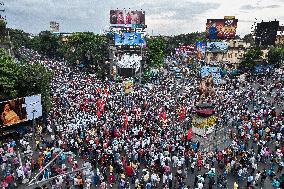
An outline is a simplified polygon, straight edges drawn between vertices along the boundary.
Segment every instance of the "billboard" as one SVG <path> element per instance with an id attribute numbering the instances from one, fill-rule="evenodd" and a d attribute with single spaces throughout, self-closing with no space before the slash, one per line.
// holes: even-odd
<path id="1" fill-rule="evenodd" d="M 257 24 L 255 31 L 255 37 L 256 35 L 255 41 L 257 46 L 264 46 L 271 45 L 275 45 L 276 38 L 278 29 L 279 29 L 279 21 L 272 21 L 270 22 L 262 22 Z"/>
<path id="2" fill-rule="evenodd" d="M 142 44 L 145 46 L 145 42 L 144 35 L 143 33 L 115 33 L 114 38 L 116 47 L 117 46 L 125 46 L 123 45 L 132 46 L 138 46 Z"/>
<path id="3" fill-rule="evenodd" d="M 207 44 L 206 48 L 207 52 L 224 52 L 228 51 L 228 43 L 224 42 L 207 42 Z"/>
<path id="4" fill-rule="evenodd" d="M 204 42 L 198 41 L 200 42 L 196 42 L 197 59 L 200 60 L 200 61 L 205 59 L 206 44 L 206 42 Z"/>
<path id="5" fill-rule="evenodd" d="M 221 80 L 221 76 L 219 68 L 217 67 L 216 67 L 205 66 L 201 67 L 201 71 L 200 71 L 202 79 L 203 78 L 210 75 L 211 74 L 212 74 L 214 83 L 216 84 L 220 84 Z"/>
<path id="6" fill-rule="evenodd" d="M 25 97 L 26 108 L 27 114 L 27 119 L 29 120 L 33 120 L 33 118 L 37 118 L 42 116 L 42 108 L 41 99 L 41 95 L 32 95 L 34 96 Z"/>
<path id="7" fill-rule="evenodd" d="M 145 13 L 144 11 L 122 10 L 110 10 L 110 22 L 111 26 L 116 27 L 132 27 L 137 28 L 145 26 Z"/>
<path id="8" fill-rule="evenodd" d="M 14 99 L 13 100 L 5 101 L 0 103 L 0 111 L 1 117 L 0 122 L 0 126 L 4 127 L 12 125 L 34 119 L 42 116 L 42 114 L 41 95 L 35 95 L 27 97 Z"/>
<path id="9" fill-rule="evenodd" d="M 235 38 L 237 26 L 238 19 L 207 19 L 206 28 L 206 38 L 209 39 L 231 39 Z"/>
<path id="10" fill-rule="evenodd" d="M 25 98 L 17 98 L 19 99 L 15 99 L 3 102 L 0 103 L 0 109 L 1 113 L 0 126 L 5 127 L 16 124 L 22 122 L 27 121 L 27 113 L 25 103 Z"/>
<path id="11" fill-rule="evenodd" d="M 58 32 L 59 32 L 59 23 L 55 22 L 56 21 L 51 21 L 50 24 L 50 28 L 51 32 L 55 33 Z"/>

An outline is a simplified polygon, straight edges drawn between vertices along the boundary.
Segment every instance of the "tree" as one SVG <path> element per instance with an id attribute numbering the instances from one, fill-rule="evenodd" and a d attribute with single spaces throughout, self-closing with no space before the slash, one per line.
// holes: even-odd
<path id="1" fill-rule="evenodd" d="M 243 38 L 244 42 L 249 43 L 253 46 L 255 43 L 254 44 L 254 39 L 252 34 L 246 34 Z"/>
<path id="2" fill-rule="evenodd" d="M 241 69 L 246 70 L 252 70 L 257 63 L 258 62 L 260 61 L 263 54 L 263 53 L 260 48 L 253 48 L 249 50 L 245 53 L 244 58 L 245 59 L 241 62 L 240 67 Z"/>
<path id="3" fill-rule="evenodd" d="M 53 58 L 61 57 L 62 56 L 61 51 L 60 52 L 61 46 L 60 37 L 53 34 L 49 31 L 41 31 L 38 36 L 35 36 L 32 40 L 32 48 L 42 54 L 50 57 Z"/>
<path id="4" fill-rule="evenodd" d="M 107 36 L 99 35 L 89 32 L 83 32 L 81 33 L 76 33 L 68 38 L 68 40 L 63 49 L 64 55 L 67 61 L 72 64 L 81 63 L 85 65 L 94 65 L 98 66 L 103 64 L 105 60 L 108 56 L 108 40 Z"/>
<path id="5" fill-rule="evenodd" d="M 22 30 L 14 29 L 10 29 L 10 28 L 8 29 L 11 41 L 12 42 L 14 47 L 16 48 L 14 49 L 17 49 L 23 46 L 29 48 L 31 48 L 32 44 L 32 40 L 30 36 L 31 35 L 27 33 Z"/>
<path id="6" fill-rule="evenodd" d="M 269 49 L 268 56 L 268 63 L 273 65 L 277 66 L 277 67 L 281 65 L 284 60 L 284 48 L 274 47 L 273 47 Z"/>
<path id="7" fill-rule="evenodd" d="M 28 96 L 36 94 L 42 94 L 42 99 L 43 107 L 44 111 L 48 112 L 51 106 L 50 93 L 50 85 L 52 77 L 52 72 L 40 64 L 36 64 L 32 65 L 25 62 L 16 63 L 12 58 L 12 57 L 7 54 L 5 50 L 0 49 L 0 100 L 6 100 L 15 98 Z"/>
<path id="8" fill-rule="evenodd" d="M 149 67 L 154 68 L 159 68 L 164 65 L 165 49 L 165 41 L 163 37 L 158 37 L 156 38 L 148 38 L 147 41 L 147 63 Z"/>

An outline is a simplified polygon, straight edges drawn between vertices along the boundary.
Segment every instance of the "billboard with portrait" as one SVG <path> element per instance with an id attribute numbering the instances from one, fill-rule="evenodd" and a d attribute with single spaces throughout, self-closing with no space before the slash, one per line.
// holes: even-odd
<path id="1" fill-rule="evenodd" d="M 121 46 L 125 45 L 130 46 L 140 46 L 142 43 L 144 47 L 145 46 L 145 42 L 144 35 L 143 33 L 115 33 L 114 38 L 116 47 L 117 46 Z"/>
<path id="2" fill-rule="evenodd" d="M 12 125 L 30 120 L 33 120 L 34 118 L 38 118 L 42 116 L 42 112 L 41 95 L 35 95 L 27 97 L 14 99 L 13 100 L 5 101 L 0 103 L 0 126 L 2 127 L 6 127 Z"/>
<path id="3" fill-rule="evenodd" d="M 25 98 L 18 98 L 16 99 L 15 99 L 3 102 L 0 103 L 0 108 L 1 114 L 0 125 L 1 127 L 5 127 L 9 126 L 22 122 L 27 121 L 27 113 L 26 109 Z"/>
<path id="4" fill-rule="evenodd" d="M 228 43 L 224 42 L 207 42 L 206 51 L 209 52 L 217 53 L 218 52 L 224 52 L 228 51 Z"/>
<path id="5" fill-rule="evenodd" d="M 209 39 L 231 39 L 235 38 L 237 26 L 238 19 L 207 19 L 206 28 L 206 38 Z"/>
<path id="6" fill-rule="evenodd" d="M 122 10 L 110 10 L 110 22 L 111 26 L 116 27 L 132 27 L 137 28 L 145 26 L 145 13 L 144 11 Z"/>
<path id="7" fill-rule="evenodd" d="M 206 44 L 206 42 L 204 42 L 199 41 L 195 43 L 197 44 L 196 45 L 197 59 L 200 60 L 204 60 L 205 58 Z"/>

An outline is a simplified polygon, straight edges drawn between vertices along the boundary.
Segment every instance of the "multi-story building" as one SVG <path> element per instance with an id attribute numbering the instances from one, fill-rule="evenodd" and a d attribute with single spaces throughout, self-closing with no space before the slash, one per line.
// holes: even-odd
<path id="1" fill-rule="evenodd" d="M 206 63 L 209 64 L 216 64 L 214 65 L 223 64 L 227 64 L 232 66 L 235 67 L 240 63 L 243 58 L 245 53 L 247 49 L 251 47 L 251 43 L 247 43 L 242 40 L 238 39 L 233 39 L 235 40 L 231 40 L 227 41 L 228 45 L 228 50 L 225 52 L 206 52 Z"/>

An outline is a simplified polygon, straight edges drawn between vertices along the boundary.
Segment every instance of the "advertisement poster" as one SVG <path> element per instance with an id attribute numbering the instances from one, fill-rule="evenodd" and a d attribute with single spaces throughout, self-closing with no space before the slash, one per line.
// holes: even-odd
<path id="1" fill-rule="evenodd" d="M 209 39 L 231 39 L 235 38 L 237 26 L 238 19 L 207 19 L 206 28 L 206 38 Z"/>
<path id="2" fill-rule="evenodd" d="M 209 52 L 224 52 L 228 51 L 228 43 L 224 42 L 207 42 L 206 51 Z"/>
<path id="3" fill-rule="evenodd" d="M 117 46 L 125 46 L 123 45 L 130 46 L 140 46 L 142 44 L 144 46 L 145 46 L 145 42 L 144 35 L 143 33 L 115 33 L 114 38 L 116 47 Z"/>
<path id="4" fill-rule="evenodd" d="M 111 26 L 124 27 L 143 27 L 145 24 L 145 12 L 143 11 L 124 10 L 123 10 L 110 10 L 110 22 Z"/>
<path id="5" fill-rule="evenodd" d="M 200 74 L 201 72 L 201 77 L 203 78 L 209 76 L 211 74 L 212 74 L 213 80 L 215 85 L 216 84 L 220 84 L 221 80 L 221 78 L 220 69 L 217 67 L 203 66 L 201 69 Z"/>
<path id="6" fill-rule="evenodd" d="M 205 59 L 206 46 L 206 42 L 202 42 L 198 41 L 200 42 L 196 42 L 197 59 L 200 61 Z"/>

